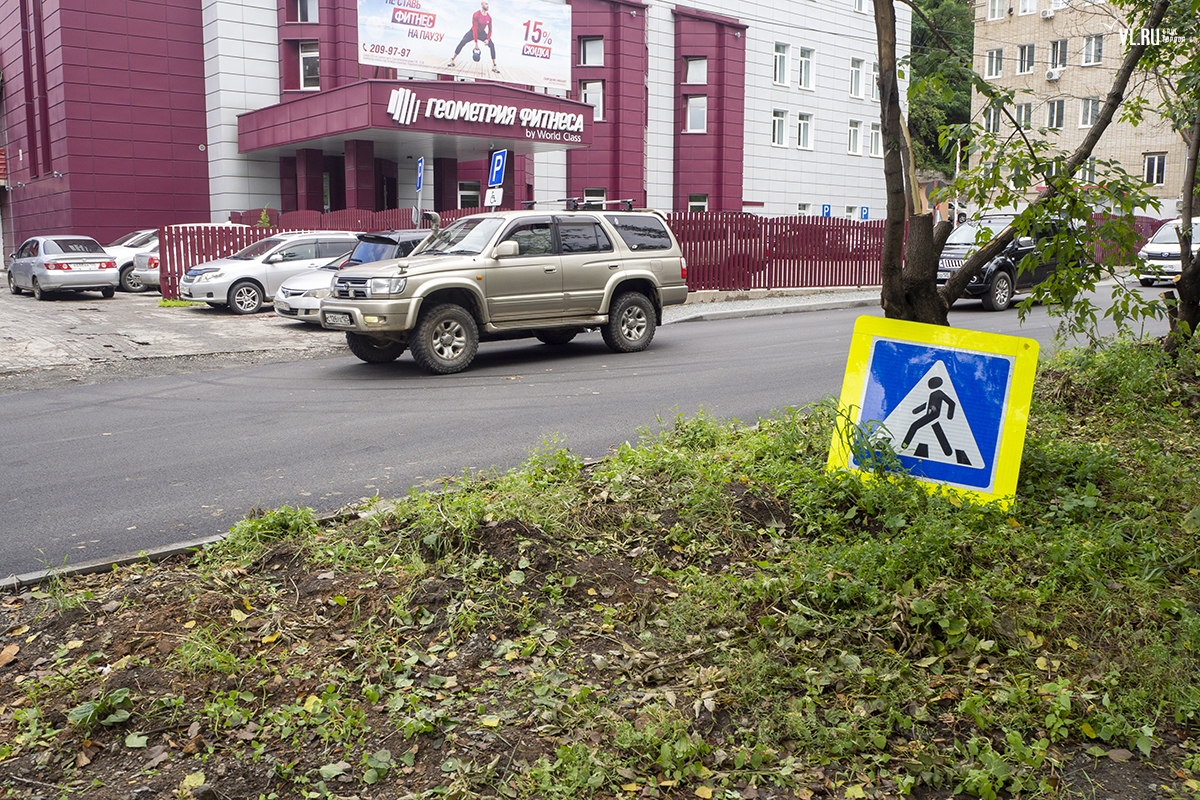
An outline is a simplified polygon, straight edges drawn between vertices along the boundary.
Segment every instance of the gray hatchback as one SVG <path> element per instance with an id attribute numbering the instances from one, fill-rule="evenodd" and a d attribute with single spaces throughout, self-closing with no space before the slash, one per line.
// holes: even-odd
<path id="1" fill-rule="evenodd" d="M 96 240 L 86 236 L 68 235 L 35 236 L 25 241 L 9 261 L 7 281 L 10 292 L 17 296 L 27 289 L 39 300 L 48 300 L 50 293 L 62 290 L 81 291 L 98 291 L 106 298 L 113 298 L 119 281 L 119 274 L 115 261 Z"/>

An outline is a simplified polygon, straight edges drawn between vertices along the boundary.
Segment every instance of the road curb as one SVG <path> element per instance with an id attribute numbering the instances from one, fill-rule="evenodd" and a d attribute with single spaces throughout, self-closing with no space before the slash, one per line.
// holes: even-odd
<path id="1" fill-rule="evenodd" d="M 673 320 L 669 324 L 688 322 L 767 316 L 814 311 L 835 310 L 878 306 L 878 299 L 858 299 L 856 300 L 841 300 L 773 306 L 760 308 L 742 309 L 712 310 L 699 311 Z"/>
<path id="2" fill-rule="evenodd" d="M 72 577 L 108 571 L 115 567 L 128 565 L 141 562 L 158 562 L 173 556 L 196 551 L 222 540 L 225 535 L 220 534 L 184 543 L 177 543 L 118 556 L 92 560 L 81 563 L 9 576 L 0 581 L 0 589 L 16 591 L 31 586 L 37 585 L 48 579 Z"/>

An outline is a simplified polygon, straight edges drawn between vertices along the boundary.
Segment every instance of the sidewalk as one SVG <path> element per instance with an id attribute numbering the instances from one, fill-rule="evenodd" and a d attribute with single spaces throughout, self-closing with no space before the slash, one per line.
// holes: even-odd
<path id="1" fill-rule="evenodd" d="M 270 311 L 242 317 L 208 306 L 165 308 L 158 306 L 158 293 L 118 294 L 108 301 L 92 293 L 62 295 L 48 302 L 37 302 L 27 294 L 17 297 L 6 292 L 0 293 L 0 375 L 63 367 L 91 366 L 151 359 L 258 352 L 295 353 L 303 358 L 344 349 L 342 334 L 279 317 Z M 664 324 L 856 307 L 878 307 L 879 288 L 830 289 L 723 292 L 693 292 L 687 304 L 664 309 Z"/>

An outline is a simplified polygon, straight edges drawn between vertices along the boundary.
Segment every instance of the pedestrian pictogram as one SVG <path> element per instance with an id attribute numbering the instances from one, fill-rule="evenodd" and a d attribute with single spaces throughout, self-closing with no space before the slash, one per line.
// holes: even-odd
<path id="1" fill-rule="evenodd" d="M 947 486 L 957 492 L 976 495 L 979 499 L 1011 501 L 1016 486 L 1038 352 L 1038 343 L 1029 339 L 863 316 L 856 324 L 843 388 L 839 429 L 831 443 L 830 468 L 844 468 L 875 474 L 883 464 L 902 469 L 922 481 Z M 880 458 L 888 449 L 895 456 Z"/>

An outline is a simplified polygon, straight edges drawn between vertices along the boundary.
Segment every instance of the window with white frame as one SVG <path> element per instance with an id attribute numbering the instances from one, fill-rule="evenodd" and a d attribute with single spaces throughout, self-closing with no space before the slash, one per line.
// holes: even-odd
<path id="1" fill-rule="evenodd" d="M 688 211 L 693 212 L 704 212 L 708 211 L 708 194 L 688 194 Z"/>
<path id="2" fill-rule="evenodd" d="M 861 134 L 862 122 L 857 120 L 850 120 L 848 124 L 848 136 L 847 143 L 848 153 L 857 155 L 861 155 Z"/>
<path id="3" fill-rule="evenodd" d="M 865 0 L 851 0 L 853 9 L 857 12 L 864 13 L 866 12 L 866 5 Z"/>
<path id="4" fill-rule="evenodd" d="M 685 132 L 696 133 L 707 132 L 707 95 L 697 95 L 685 97 L 686 110 L 685 117 Z"/>
<path id="5" fill-rule="evenodd" d="M 862 74 L 864 61 L 861 59 L 851 59 L 849 79 L 849 94 L 854 97 L 862 97 Z"/>
<path id="6" fill-rule="evenodd" d="M 774 47 L 773 66 L 773 82 L 778 85 L 786 85 L 788 77 L 788 45 L 781 43 L 775 43 Z"/>
<path id="7" fill-rule="evenodd" d="M 798 202 L 797 205 L 797 213 L 800 215 L 808 215 L 810 212 L 810 203 L 804 202 Z"/>
<path id="8" fill-rule="evenodd" d="M 1000 127 L 1000 111 L 993 107 L 984 108 L 983 117 L 983 127 L 986 132 L 994 134 L 999 133 Z"/>
<path id="9" fill-rule="evenodd" d="M 1082 59 L 1082 65 L 1087 66 L 1100 65 L 1103 55 L 1103 34 L 1087 36 L 1084 39 Z"/>
<path id="10" fill-rule="evenodd" d="M 881 127 L 881 123 L 872 123 L 870 127 L 869 154 L 873 157 L 883 157 L 883 151 Z"/>
<path id="11" fill-rule="evenodd" d="M 1033 102 L 1017 104 L 1014 108 L 1014 116 L 1019 127 L 1027 129 L 1032 128 L 1032 114 Z"/>
<path id="12" fill-rule="evenodd" d="M 1099 98 L 1093 97 L 1081 99 L 1081 104 L 1080 127 L 1090 127 L 1098 121 L 1101 107 L 1101 102 Z"/>
<path id="13" fill-rule="evenodd" d="M 1050 47 L 1050 53 L 1049 68 L 1062 68 L 1067 65 L 1068 51 L 1068 39 L 1051 40 Z"/>
<path id="14" fill-rule="evenodd" d="M 1020 0 L 1019 5 L 1019 15 L 1027 15 L 1036 13 L 1038 4 L 1037 0 Z"/>
<path id="15" fill-rule="evenodd" d="M 606 189 L 602 188 L 585 188 L 583 192 L 584 208 L 593 209 L 602 209 L 606 208 Z"/>
<path id="16" fill-rule="evenodd" d="M 603 121 L 604 115 L 603 81 L 580 81 L 580 98 L 583 102 L 593 106 L 593 121 Z"/>
<path id="17" fill-rule="evenodd" d="M 1146 183 L 1153 185 L 1165 185 L 1165 167 L 1166 153 L 1151 153 L 1144 155 L 1144 179 Z"/>
<path id="18" fill-rule="evenodd" d="M 299 46 L 300 76 L 300 88 L 306 90 L 320 90 L 319 52 L 319 46 L 317 41 L 300 41 Z"/>
<path id="19" fill-rule="evenodd" d="M 988 20 L 998 20 L 1004 18 L 1007 7 L 1007 0 L 988 0 Z"/>
<path id="20" fill-rule="evenodd" d="M 1091 157 L 1081 166 L 1078 173 L 1079 179 L 1083 184 L 1096 185 L 1097 167 L 1097 161 L 1095 157 Z"/>
<path id="21" fill-rule="evenodd" d="M 814 51 L 810 48 L 800 48 L 798 61 L 799 73 L 798 86 L 802 89 L 813 89 L 813 63 Z"/>
<path id="22" fill-rule="evenodd" d="M 707 84 L 707 57 L 689 57 L 684 59 L 684 83 L 689 84 Z"/>
<path id="23" fill-rule="evenodd" d="M 797 147 L 801 149 L 812 149 L 812 115 L 807 113 L 801 113 L 798 115 L 797 136 Z"/>
<path id="24" fill-rule="evenodd" d="M 988 50 L 986 54 L 985 73 L 985 78 L 998 78 L 1002 76 L 1003 53 L 1003 48 Z"/>
<path id="25" fill-rule="evenodd" d="M 297 21 L 302 22 L 319 22 L 318 0 L 298 0 L 297 5 Z"/>
<path id="26" fill-rule="evenodd" d="M 481 204 L 481 181 L 458 181 L 458 208 L 478 208 Z"/>
<path id="27" fill-rule="evenodd" d="M 845 219 L 852 220 L 856 219 L 858 216 L 858 206 L 850 205 L 844 206 L 844 215 Z"/>
<path id="28" fill-rule="evenodd" d="M 785 146 L 785 132 L 787 117 L 787 111 L 776 109 L 772 112 L 771 135 L 771 144 L 777 146 Z"/>
<path id="29" fill-rule="evenodd" d="M 1019 46 L 1019 56 L 1017 74 L 1028 74 L 1034 71 L 1035 57 L 1035 44 L 1027 44 Z"/>
<path id="30" fill-rule="evenodd" d="M 876 100 L 880 98 L 879 84 L 880 76 L 880 70 L 878 62 L 872 62 L 872 69 L 870 87 L 870 93 L 871 99 Z"/>
<path id="31" fill-rule="evenodd" d="M 580 65 L 585 66 L 602 66 L 604 63 L 604 42 L 603 37 L 580 37 L 579 44 Z"/>
<path id="32" fill-rule="evenodd" d="M 1065 100 L 1060 99 L 1058 100 L 1052 100 L 1047 103 L 1047 128 L 1058 129 L 1064 127 L 1065 107 Z"/>

